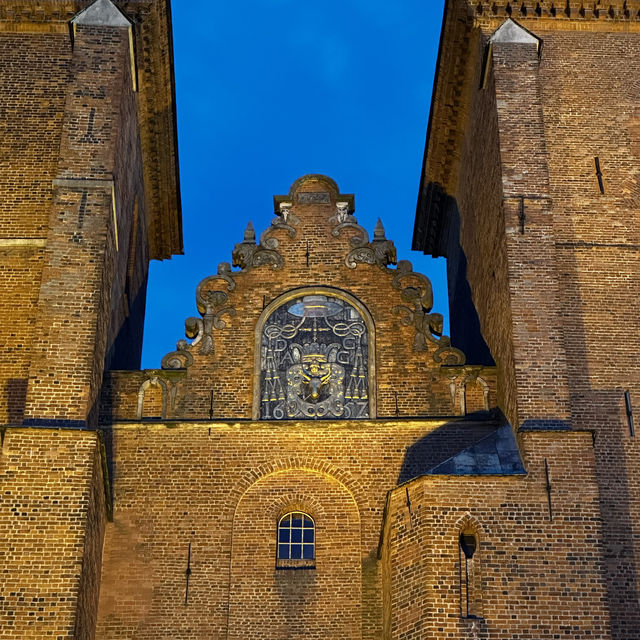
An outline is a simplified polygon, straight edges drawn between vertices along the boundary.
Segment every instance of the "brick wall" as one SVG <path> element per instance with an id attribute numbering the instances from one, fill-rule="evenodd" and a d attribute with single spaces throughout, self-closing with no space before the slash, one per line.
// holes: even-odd
<path id="1" fill-rule="evenodd" d="M 291 468 L 260 479 L 245 491 L 236 507 L 233 519 L 231 554 L 228 629 L 230 638 L 290 638 L 295 637 L 321 639 L 331 638 L 362 639 L 362 576 L 361 517 L 356 501 L 348 488 L 330 474 Z M 315 569 L 274 568 L 275 543 L 275 526 L 280 517 L 294 509 L 308 513 L 316 523 Z"/>
<path id="2" fill-rule="evenodd" d="M 511 308 L 509 299 L 507 246 L 504 237 L 504 217 L 501 200 L 501 169 L 494 80 L 490 77 L 486 91 L 478 90 L 481 80 L 482 45 L 476 36 L 469 54 L 476 63 L 469 71 L 469 123 L 466 136 L 460 150 L 460 175 L 456 203 L 451 204 L 460 220 L 459 238 L 451 238 L 450 242 L 464 254 L 467 263 L 466 276 L 479 317 L 482 333 L 495 360 L 500 380 L 498 404 L 512 423 L 517 419 L 517 397 L 513 348 Z M 451 266 L 448 259 L 448 276 L 453 280 L 451 271 L 458 261 L 451 254 Z M 454 303 L 451 310 L 453 315 L 460 311 Z M 482 156 L 476 152 L 480 147 L 484 150 Z M 452 232 L 458 231 L 454 225 Z"/>
<path id="3" fill-rule="evenodd" d="M 35 322 L 35 308 L 40 284 L 52 197 L 51 183 L 56 173 L 71 55 L 68 34 L 44 34 L 0 33 L 0 46 L 3 52 L 0 62 L 0 116 L 3 153 L 0 163 L 0 233 L 2 274 L 0 278 L 1 296 L 4 302 L 0 311 L 0 344 L 5 355 L 0 366 L 0 423 L 20 424 L 22 420 Z"/>
<path id="4" fill-rule="evenodd" d="M 100 568 L 105 518 L 105 492 L 102 473 L 102 458 L 97 433 L 10 428 L 3 432 L 0 466 L 0 486 L 2 490 L 2 507 L 0 511 L 0 638 L 47 638 L 92 639 L 100 579 Z"/>
<path id="5" fill-rule="evenodd" d="M 624 409 L 623 390 L 629 389 L 635 402 L 640 398 L 640 371 L 635 356 L 638 346 L 638 299 L 633 293 L 640 278 L 640 233 L 634 220 L 640 206 L 640 110 L 640 63 L 636 54 L 640 41 L 640 24 L 633 33 L 557 33 L 544 30 L 540 35 L 545 39 L 543 78 L 546 142 L 549 160 L 553 206 L 553 228 L 557 265 L 562 291 L 560 310 L 564 325 L 563 338 L 567 355 L 572 424 L 597 430 L 596 448 L 601 507 L 604 518 L 604 551 L 609 569 L 608 584 L 613 633 L 616 638 L 633 637 L 640 625 L 638 578 L 640 574 L 640 546 L 638 542 L 640 515 L 640 449 L 630 434 Z M 600 157 L 605 193 L 600 194 L 594 158 Z M 576 57 L 587 73 L 574 73 Z"/>
<path id="6" fill-rule="evenodd" d="M 407 639 L 472 637 L 481 639 L 544 638 L 611 638 L 602 552 L 598 493 L 591 433 L 537 433 L 523 436 L 525 460 L 529 472 L 526 476 L 461 477 L 427 476 L 396 489 L 390 494 L 382 548 L 382 563 L 389 575 L 386 585 L 386 637 Z M 472 560 L 479 575 L 475 618 L 467 618 L 466 597 L 461 586 L 465 579 L 464 557 L 458 548 L 461 531 L 473 531 L 479 544 Z M 546 488 L 545 459 L 548 464 L 551 488 L 552 519 L 549 510 Z"/>
<path id="7" fill-rule="evenodd" d="M 30 422 L 61 420 L 71 423 L 84 423 L 92 410 L 100 387 L 107 350 L 115 341 L 129 311 L 125 288 L 133 300 L 146 283 L 147 258 L 144 213 L 140 144 L 137 126 L 137 106 L 130 73 L 128 31 L 121 28 L 78 26 L 75 33 L 74 50 L 64 112 L 65 116 L 47 241 L 35 332 L 37 337 L 31 364 L 26 416 Z M 125 344 L 134 361 L 141 348 Z M 137 313 L 136 323 L 139 333 L 144 314 Z M 138 218 L 135 241 L 132 236 L 136 211 Z"/>
<path id="8" fill-rule="evenodd" d="M 382 631 L 382 576 L 377 554 L 387 491 L 403 477 L 413 477 L 451 456 L 452 441 L 459 449 L 486 436 L 486 425 L 469 422 L 419 421 L 265 422 L 151 423 L 112 426 L 114 506 L 114 522 L 107 524 L 97 637 L 101 639 L 227 637 L 264 638 L 379 638 Z M 289 508 L 306 510 L 316 519 L 317 537 L 316 569 L 296 570 L 276 569 L 276 529 L 278 518 Z M 189 542 L 191 546 L 189 601 L 185 606 L 186 572 Z"/>

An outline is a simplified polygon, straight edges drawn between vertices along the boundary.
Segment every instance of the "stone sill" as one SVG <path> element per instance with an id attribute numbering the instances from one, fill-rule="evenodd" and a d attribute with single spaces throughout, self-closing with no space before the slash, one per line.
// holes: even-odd
<path id="1" fill-rule="evenodd" d="M 314 559 L 278 559 L 276 562 L 276 570 L 315 570 L 316 568 Z"/>

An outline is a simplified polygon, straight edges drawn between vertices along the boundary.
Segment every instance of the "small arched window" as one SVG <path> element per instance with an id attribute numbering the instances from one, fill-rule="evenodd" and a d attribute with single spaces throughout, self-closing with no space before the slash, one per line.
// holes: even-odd
<path id="1" fill-rule="evenodd" d="M 278 522 L 278 548 L 277 555 L 278 561 L 285 561 L 285 563 L 300 561 L 304 564 L 312 563 L 315 558 L 315 522 L 307 513 L 296 511 L 285 514 Z"/>
<path id="2" fill-rule="evenodd" d="M 478 545 L 478 539 L 475 532 L 470 530 L 463 530 L 459 537 L 460 601 L 460 613 L 462 618 L 482 618 L 482 597 Z"/>

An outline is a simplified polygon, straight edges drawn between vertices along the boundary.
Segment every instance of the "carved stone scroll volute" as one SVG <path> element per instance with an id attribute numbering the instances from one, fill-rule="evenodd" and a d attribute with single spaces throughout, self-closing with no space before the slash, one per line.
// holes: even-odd
<path id="1" fill-rule="evenodd" d="M 401 322 L 407 326 L 413 324 L 415 328 L 415 333 L 413 349 L 417 351 L 428 351 L 430 343 L 436 347 L 433 354 L 433 358 L 436 363 L 449 365 L 464 364 L 465 360 L 464 353 L 451 345 L 449 336 L 443 336 L 443 328 L 444 320 L 442 314 L 430 312 L 433 306 L 433 295 L 431 283 L 424 275 L 413 271 L 412 264 L 408 261 L 404 260 L 399 263 L 392 283 L 395 288 L 401 291 L 401 296 L 409 305 L 397 305 L 392 308 L 394 312 L 402 315 Z"/>
<path id="2" fill-rule="evenodd" d="M 227 291 L 233 291 L 236 285 L 231 274 L 231 270 L 228 263 L 220 263 L 217 275 L 207 277 L 200 282 L 196 290 L 196 301 L 198 310 L 203 316 L 202 320 L 195 318 L 188 318 L 184 325 L 187 336 L 194 338 L 192 345 L 199 344 L 198 354 L 209 355 L 214 352 L 213 329 L 222 329 L 227 326 L 223 316 L 234 316 L 236 312 L 234 307 L 227 304 L 229 298 L 228 293 L 219 287 L 226 285 Z"/>
<path id="3" fill-rule="evenodd" d="M 376 265 L 382 268 L 386 268 L 390 264 L 395 265 L 397 260 L 395 245 L 392 241 L 386 239 L 384 228 L 380 219 L 378 219 L 374 232 L 374 237 L 372 242 L 358 245 L 348 253 L 345 259 L 346 265 L 350 268 L 356 268 L 357 263 L 362 263 Z"/>
<path id="4" fill-rule="evenodd" d="M 337 209 L 336 214 L 328 220 L 335 225 L 332 229 L 332 236 L 339 237 L 342 232 L 346 230 L 355 230 L 356 234 L 351 237 L 349 241 L 353 247 L 359 247 L 368 245 L 369 241 L 369 235 L 365 228 L 359 225 L 355 216 L 349 213 L 349 203 L 345 202 L 336 203 Z"/>
<path id="5" fill-rule="evenodd" d="M 238 267 L 244 271 L 252 268 L 270 264 L 275 269 L 279 269 L 283 267 L 284 261 L 281 255 L 275 248 L 271 248 L 256 244 L 256 240 L 255 231 L 251 222 L 249 222 L 244 233 L 244 238 L 242 242 L 235 245 L 232 254 L 232 258 L 233 266 Z M 270 246 L 277 247 L 277 240 L 274 238 L 269 240 Z M 295 236 L 295 230 L 286 223 L 282 223 L 281 227 L 291 229 Z"/>
<path id="6" fill-rule="evenodd" d="M 235 291 L 236 285 L 229 263 L 223 262 L 218 265 L 217 273 L 202 280 L 196 288 L 196 305 L 203 318 L 190 317 L 185 320 L 185 335 L 193 341 L 189 344 L 186 340 L 180 340 L 175 351 L 164 356 L 161 363 L 162 369 L 169 369 L 188 368 L 193 362 L 192 349 L 197 346 L 199 355 L 210 355 L 214 352 L 213 329 L 222 329 L 226 327 L 224 316 L 231 317 L 236 314 L 234 307 L 228 304 L 229 298 L 229 292 Z"/>
<path id="7" fill-rule="evenodd" d="M 186 340 L 182 339 L 177 342 L 176 350 L 167 354 L 162 358 L 161 363 L 162 369 L 185 369 L 192 365 L 194 361 L 193 355 L 189 352 L 188 348 L 189 346 Z"/>

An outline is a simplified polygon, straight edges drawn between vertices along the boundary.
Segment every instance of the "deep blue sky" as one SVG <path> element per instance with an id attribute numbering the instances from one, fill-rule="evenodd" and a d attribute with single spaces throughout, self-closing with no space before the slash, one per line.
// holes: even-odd
<path id="1" fill-rule="evenodd" d="M 323 173 L 336 180 L 343 193 L 355 193 L 357 220 L 371 232 L 378 216 L 383 220 L 389 238 L 395 240 L 399 259 L 411 259 L 415 268 L 432 278 L 436 310 L 448 316 L 444 263 L 410 251 L 410 246 L 444 0 L 347 0 L 320 2 L 305 0 L 251 0 L 247 2 L 207 2 L 196 12 L 193 3 L 173 0 L 174 47 L 185 255 L 151 265 L 142 367 L 158 368 L 162 357 L 184 334 L 184 318 L 195 314 L 195 287 L 201 279 L 215 272 L 218 262 L 231 260 L 232 246 L 239 241 L 250 218 L 259 234 L 272 220 L 272 195 L 287 193 L 293 180 L 306 173 Z"/>

